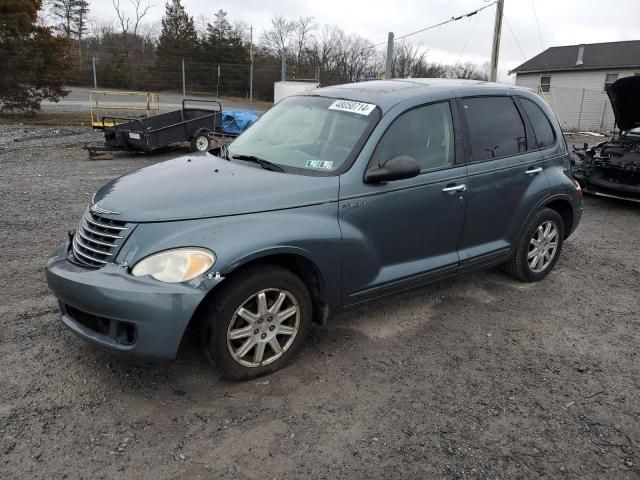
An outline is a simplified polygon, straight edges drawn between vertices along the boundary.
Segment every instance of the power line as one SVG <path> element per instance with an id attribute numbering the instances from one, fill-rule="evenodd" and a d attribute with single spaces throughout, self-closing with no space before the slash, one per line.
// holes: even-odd
<path id="1" fill-rule="evenodd" d="M 400 40 L 432 29 L 466 18 L 470 17 L 477 14 L 482 11 L 497 3 L 498 2 L 494 1 L 486 5 L 473 11 L 467 13 L 456 17 L 451 17 L 450 19 L 421 29 L 401 36 L 395 38 L 395 40 Z M 386 44 L 386 42 L 384 42 L 372 46 L 375 47 Z"/>
<path id="2" fill-rule="evenodd" d="M 543 52 L 543 58 L 544 58 L 547 71 L 547 73 L 549 72 L 549 68 L 545 50 L 542 38 L 542 34 L 541 29 L 536 10 L 534 0 L 531 0 L 532 7 L 537 28 L 539 37 L 540 45 Z"/>
<path id="3" fill-rule="evenodd" d="M 541 49 L 546 68 L 546 72 L 549 76 L 549 66 L 547 57 L 542 38 L 542 34 L 541 29 L 536 10 L 534 0 L 531 0 L 531 3 L 537 27 Z M 553 105 L 554 112 L 560 121 L 562 122 L 554 95 L 549 95 L 551 101 Z M 539 92 L 546 98 L 545 92 L 539 89 Z"/>
<path id="4" fill-rule="evenodd" d="M 392 30 L 405 25 L 421 18 L 439 9 L 452 3 L 457 0 L 449 0 L 423 13 L 416 16 L 410 20 L 401 23 L 394 26 L 389 29 Z"/>
<path id="5" fill-rule="evenodd" d="M 462 51 L 459 56 L 456 62 L 457 63 L 459 63 L 461 59 L 464 54 L 469 43 L 471 37 L 478 23 L 478 21 L 479 17 L 476 17 L 476 18 L 471 29 L 463 47 Z"/>
<path id="6" fill-rule="evenodd" d="M 515 42 L 521 53 L 525 61 L 528 59 L 528 58 L 524 52 L 515 34 L 506 16 L 502 17 L 504 18 L 505 22 L 511 33 Z"/>

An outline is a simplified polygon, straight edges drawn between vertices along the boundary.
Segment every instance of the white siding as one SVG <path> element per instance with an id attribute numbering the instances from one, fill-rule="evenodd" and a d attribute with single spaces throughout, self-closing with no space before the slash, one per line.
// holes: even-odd
<path id="1" fill-rule="evenodd" d="M 539 93 L 549 104 L 553 109 L 564 130 L 608 132 L 614 130 L 615 120 L 608 97 L 604 91 L 604 85 L 607 74 L 618 74 L 619 78 L 640 73 L 640 68 L 632 70 L 619 69 L 615 70 L 582 71 L 539 73 L 533 73 L 517 74 L 516 85 L 530 88 Z M 542 93 L 538 91 L 539 80 L 541 76 L 551 76 L 551 83 L 550 92 Z"/>

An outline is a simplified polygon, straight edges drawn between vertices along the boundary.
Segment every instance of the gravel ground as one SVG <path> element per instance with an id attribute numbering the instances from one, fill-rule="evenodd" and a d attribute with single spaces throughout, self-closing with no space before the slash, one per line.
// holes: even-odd
<path id="1" fill-rule="evenodd" d="M 637 346 L 640 340 L 640 206 L 587 197 L 582 225 L 566 245 L 555 271 L 540 284 L 520 284 L 496 270 L 469 275 L 374 303 L 334 316 L 327 327 L 315 329 L 302 354 L 291 366 L 271 376 L 244 383 L 223 382 L 197 351 L 194 338 L 188 337 L 177 361 L 167 365 L 147 366 L 131 363 L 79 340 L 59 323 L 55 300 L 47 291 L 43 267 L 49 254 L 75 224 L 93 192 L 111 178 L 175 154 L 123 156 L 100 162 L 87 161 L 81 144 L 100 137 L 85 130 L 1 126 L 0 131 L 0 235 L 2 267 L 0 277 L 0 479 L 65 478 L 235 478 L 414 478 L 477 479 L 551 478 L 636 479 L 640 477 L 640 365 Z"/>

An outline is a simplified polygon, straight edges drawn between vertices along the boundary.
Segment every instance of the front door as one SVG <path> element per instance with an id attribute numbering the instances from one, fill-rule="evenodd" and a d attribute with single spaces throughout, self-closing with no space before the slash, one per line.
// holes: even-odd
<path id="1" fill-rule="evenodd" d="M 394 181 L 372 186 L 363 183 L 360 190 L 351 191 L 340 197 L 339 220 L 343 238 L 343 304 L 350 305 L 396 291 L 401 291 L 440 277 L 450 275 L 458 269 L 457 248 L 464 222 L 466 199 L 465 195 L 466 167 L 456 161 L 456 142 L 453 116 L 450 102 L 441 102 L 414 108 L 402 114 L 389 126 L 375 150 L 370 166 L 377 167 L 396 156 L 407 155 L 417 160 L 421 167 L 421 174 L 411 179 Z"/>

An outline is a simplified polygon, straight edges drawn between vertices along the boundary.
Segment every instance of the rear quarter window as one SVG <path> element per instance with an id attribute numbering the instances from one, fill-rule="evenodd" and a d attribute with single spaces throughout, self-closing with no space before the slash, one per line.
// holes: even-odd
<path id="1" fill-rule="evenodd" d="M 507 96 L 501 97 L 479 97 L 463 98 L 462 103 L 471 141 L 472 158 L 473 162 L 488 160 L 519 154 L 527 151 L 527 140 L 525 128 L 523 121 L 512 98 Z"/>
<path id="2" fill-rule="evenodd" d="M 548 118 L 541 108 L 532 101 L 524 98 L 520 98 L 520 101 L 533 128 L 539 148 L 545 148 L 553 146 L 555 144 L 556 138 L 554 131 Z"/>

